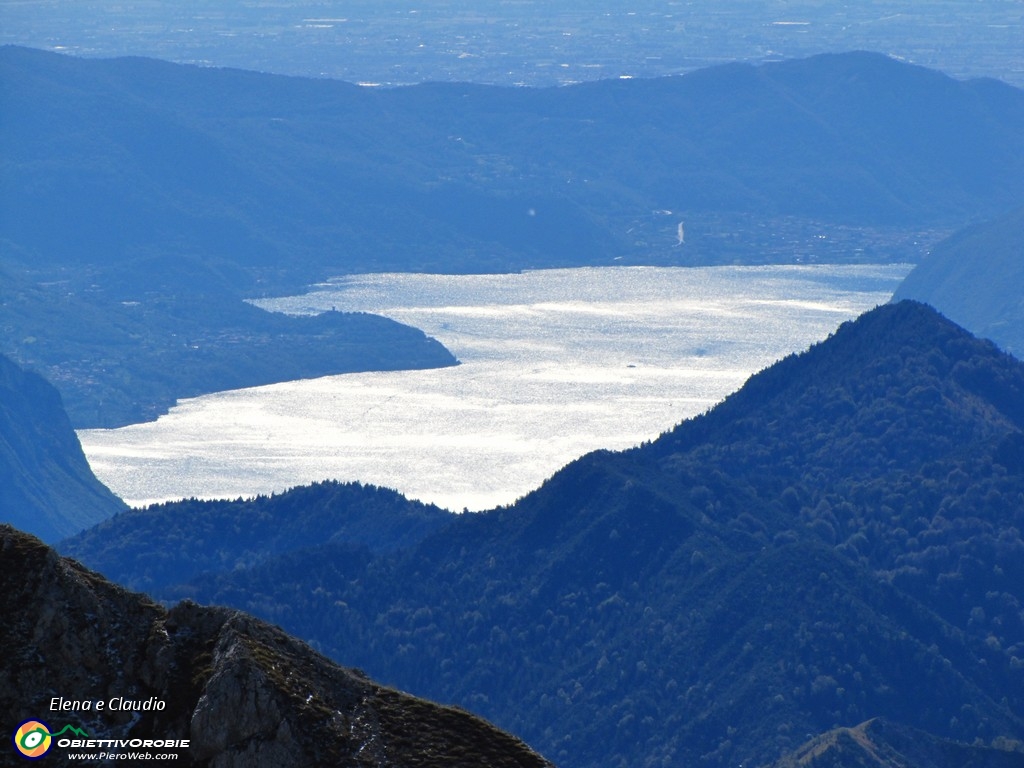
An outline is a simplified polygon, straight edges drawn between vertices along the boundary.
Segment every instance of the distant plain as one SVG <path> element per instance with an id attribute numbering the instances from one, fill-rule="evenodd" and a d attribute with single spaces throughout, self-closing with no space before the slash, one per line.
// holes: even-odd
<path id="1" fill-rule="evenodd" d="M 988 0 L 984 2 L 879 0 L 866 3 L 841 3 L 729 0 L 702 3 L 677 0 L 554 0 L 482 0 L 473 3 L 448 0 L 358 0 L 343 2 L 227 0 L 213 4 L 200 0 L 166 3 L 79 2 L 75 0 L 25 0 L 0 4 L 0 42 L 57 50 L 83 56 L 143 55 L 181 62 L 339 79 L 367 84 L 394 85 L 431 81 L 462 81 L 508 85 L 544 86 L 621 77 L 653 77 L 678 74 L 729 61 L 763 61 L 848 50 L 878 51 L 958 77 L 994 77 L 1018 86 L 1024 84 L 1024 25 L 1017 0 Z"/>

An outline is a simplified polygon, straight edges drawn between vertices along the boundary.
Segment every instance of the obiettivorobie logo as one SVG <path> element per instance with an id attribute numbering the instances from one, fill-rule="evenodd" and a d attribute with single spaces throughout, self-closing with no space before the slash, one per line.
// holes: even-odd
<path id="1" fill-rule="evenodd" d="M 45 721 L 32 718 L 20 724 L 12 735 L 12 743 L 15 751 L 26 759 L 36 760 L 50 753 L 53 747 L 65 750 L 87 750 L 77 754 L 80 759 L 96 760 L 133 759 L 153 759 L 154 751 L 165 753 L 190 748 L 190 739 L 160 738 L 155 739 L 127 738 L 95 738 L 76 726 L 68 724 L 58 731 L 53 731 Z M 78 706 L 52 707 L 56 709 L 91 709 L 78 702 Z M 156 702 L 160 704 L 152 709 L 162 709 L 163 702 Z M 140 752 L 123 750 L 145 750 Z M 111 705 L 110 709 L 118 708 Z"/>
<path id="2" fill-rule="evenodd" d="M 44 756 L 52 746 L 53 739 L 61 736 L 68 732 L 80 737 L 89 737 L 85 731 L 69 724 L 56 733 L 51 732 L 48 724 L 40 720 L 30 719 L 22 723 L 15 731 L 12 738 L 15 750 L 27 759 L 37 759 Z"/>

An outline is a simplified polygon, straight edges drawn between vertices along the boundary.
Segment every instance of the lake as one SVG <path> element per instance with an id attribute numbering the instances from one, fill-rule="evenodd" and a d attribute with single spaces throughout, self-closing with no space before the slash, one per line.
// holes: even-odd
<path id="1" fill-rule="evenodd" d="M 273 492 L 324 479 L 353 480 L 397 489 L 408 496 L 455 510 L 480 510 L 514 502 L 572 459 L 598 448 L 622 449 L 653 438 L 685 419 L 704 411 L 741 386 L 751 373 L 827 337 L 843 322 L 889 300 L 910 264 L 663 268 L 638 267 L 543 270 L 507 275 L 378 274 L 343 277 L 315 287 L 303 296 L 253 301 L 269 311 L 306 313 L 330 310 L 375 312 L 420 328 L 443 343 L 460 359 L 460 366 L 437 370 L 348 374 L 219 393 L 182 401 L 158 421 L 111 430 L 80 430 L 81 443 L 97 476 L 132 506 L 185 497 L 232 498 Z"/>

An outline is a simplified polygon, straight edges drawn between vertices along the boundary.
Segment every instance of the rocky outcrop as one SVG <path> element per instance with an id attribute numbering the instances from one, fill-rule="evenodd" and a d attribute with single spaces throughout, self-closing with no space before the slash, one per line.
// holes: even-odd
<path id="1" fill-rule="evenodd" d="M 11 730 L 29 718 L 39 718 L 54 727 L 72 725 L 94 740 L 188 740 L 175 764 L 220 768 L 308 766 L 471 766 L 539 768 L 550 765 L 520 741 L 465 711 L 428 702 L 377 684 L 358 671 L 341 668 L 282 631 L 238 611 L 183 603 L 168 609 L 114 585 L 71 560 L 62 558 L 40 541 L 9 526 L 0 526 L 0 651 L 0 716 Z M 68 749 L 54 749 L 47 763 L 65 761 Z"/>

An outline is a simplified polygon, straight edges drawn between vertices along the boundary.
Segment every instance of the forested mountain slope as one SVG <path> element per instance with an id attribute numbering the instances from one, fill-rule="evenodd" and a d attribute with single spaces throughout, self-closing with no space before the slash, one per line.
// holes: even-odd
<path id="1" fill-rule="evenodd" d="M 804 743 L 809 735 L 882 717 L 951 741 L 1011 744 L 1024 738 L 1024 540 L 1024 365 L 918 303 L 904 302 L 879 308 L 840 328 L 831 338 L 752 377 L 735 395 L 649 444 L 622 453 L 598 452 L 576 460 L 514 506 L 457 518 L 416 544 L 389 554 L 356 556 L 334 544 L 293 551 L 245 568 L 206 573 L 184 584 L 149 587 L 162 598 L 188 597 L 251 609 L 393 684 L 469 708 L 520 734 L 562 766 L 727 765 L 768 763 Z M 147 516 L 167 514 L 164 508 L 119 516 L 105 532 L 107 563 Z M 85 563 L 92 558 L 79 537 L 74 544 Z"/>
<path id="2" fill-rule="evenodd" d="M 126 506 L 93 475 L 55 388 L 38 375 L 24 370 L 0 354 L 0 522 L 9 523 L 51 542 L 78 532 L 123 510 Z"/>
<path id="3" fill-rule="evenodd" d="M 188 749 L 179 749 L 175 765 L 274 768 L 321 766 L 460 766 L 464 768 L 543 768 L 550 765 L 520 741 L 464 711 L 427 702 L 377 684 L 358 671 L 341 668 L 283 632 L 238 611 L 182 603 L 167 611 L 142 595 L 128 592 L 45 547 L 37 538 L 0 525 L 0 653 L 0 716 L 12 729 L 29 718 L 42 718 L 53 730 L 70 725 L 85 732 L 87 739 L 140 740 L 129 749 L 98 744 L 106 754 L 155 753 L 144 748 L 144 740 L 189 740 Z M 55 742 L 45 757 L 47 764 L 75 765 L 68 754 L 90 750 L 61 749 Z M 151 709 L 126 711 L 120 700 L 163 703 Z M 69 703 L 68 710 L 52 711 L 50 703 L 55 694 Z M 118 702 L 98 710 L 94 702 Z"/>
<path id="4" fill-rule="evenodd" d="M 61 551 L 72 558 L 87 553 L 92 566 L 117 583 L 139 591 L 187 581 L 205 573 L 237 568 L 249 568 L 283 554 L 331 545 L 338 547 L 339 556 L 363 562 L 372 556 L 411 547 L 455 518 L 455 513 L 406 498 L 394 491 L 355 483 L 322 482 L 269 496 L 231 500 L 186 500 L 155 505 L 144 511 L 128 510 L 62 544 Z"/>

